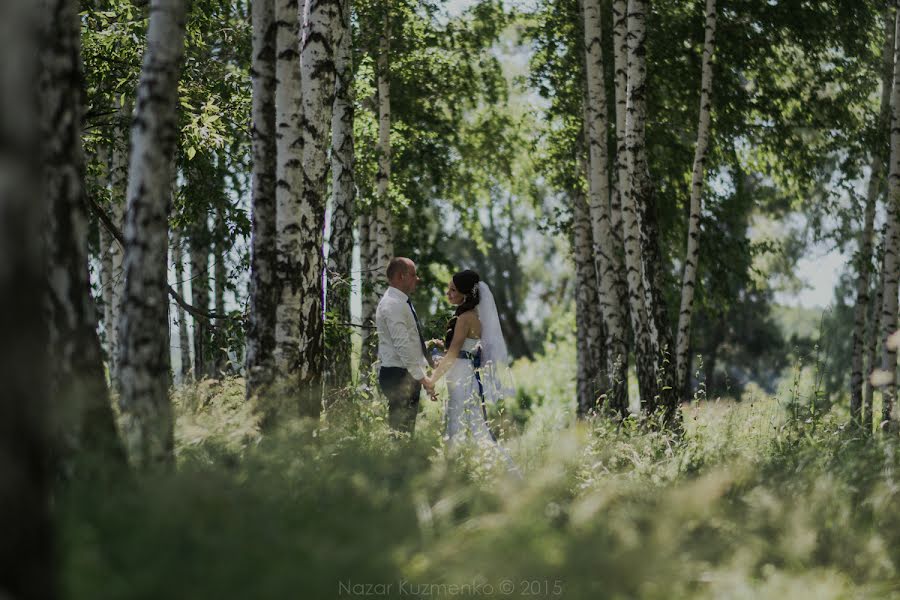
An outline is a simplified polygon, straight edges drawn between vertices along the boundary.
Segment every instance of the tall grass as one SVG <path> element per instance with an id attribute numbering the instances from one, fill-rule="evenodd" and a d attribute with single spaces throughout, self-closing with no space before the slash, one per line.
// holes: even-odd
<path id="1" fill-rule="evenodd" d="M 845 428 L 846 413 L 840 404 L 803 412 L 814 393 L 803 372 L 772 397 L 748 390 L 743 399 L 699 401 L 685 407 L 685 435 L 675 438 L 627 423 L 617 428 L 604 421 L 575 423 L 571 343 L 548 344 L 546 356 L 516 366 L 520 397 L 494 413 L 496 428 L 525 477 L 519 480 L 478 446 L 449 453 L 441 441 L 441 404 L 424 401 L 414 440 L 396 440 L 389 434 L 383 402 L 367 387 L 340 395 L 318 422 L 286 422 L 264 438 L 243 399 L 242 381 L 206 382 L 179 390 L 174 399 L 177 411 L 178 470 L 168 475 L 145 476 L 112 489 L 70 488 L 58 500 L 65 592 L 71 598 L 340 598 L 344 597 L 737 598 L 900 598 L 897 562 L 900 558 L 900 453 L 896 439 L 871 438 Z"/>

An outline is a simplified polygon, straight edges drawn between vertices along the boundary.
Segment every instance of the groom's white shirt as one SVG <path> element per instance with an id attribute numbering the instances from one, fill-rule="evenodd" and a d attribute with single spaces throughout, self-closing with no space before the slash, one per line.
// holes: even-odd
<path id="1" fill-rule="evenodd" d="M 378 337 L 378 354 L 382 366 L 406 368 L 414 379 L 419 380 L 425 378 L 427 362 L 422 352 L 419 336 L 414 317 L 408 302 L 408 296 L 394 287 L 388 287 L 376 308 L 376 325 Z"/>

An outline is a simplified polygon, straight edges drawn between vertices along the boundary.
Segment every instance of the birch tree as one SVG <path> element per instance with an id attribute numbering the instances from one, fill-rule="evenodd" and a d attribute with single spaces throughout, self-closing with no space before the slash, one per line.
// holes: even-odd
<path id="1" fill-rule="evenodd" d="M 303 177 L 302 173 L 301 92 L 299 42 L 299 17 L 297 0 L 275 0 L 276 36 L 276 81 L 275 100 L 276 122 L 276 208 L 279 300 L 276 310 L 276 334 L 274 356 L 279 377 L 287 378 L 301 361 L 299 354 L 301 347 L 298 337 L 303 319 L 303 296 L 306 291 L 300 284 L 304 276 L 301 258 L 304 246 L 305 228 L 302 209 Z"/>
<path id="2" fill-rule="evenodd" d="M 192 374 L 191 350 L 185 309 L 178 303 L 176 310 L 176 317 L 178 328 L 180 356 L 180 366 L 179 370 L 182 381 L 186 381 Z M 173 233 L 172 243 L 175 278 L 175 287 L 177 292 L 183 295 L 185 275 L 184 268 L 184 262 L 183 241 L 180 232 L 176 229 Z"/>
<path id="3" fill-rule="evenodd" d="M 0 589 L 9 598 L 51 598 L 57 595 L 58 552 L 54 545 L 49 450 L 51 446 L 48 341 L 44 307 L 47 286 L 45 253 L 40 240 L 50 201 L 40 188 L 40 113 L 37 83 L 41 72 L 37 54 L 52 39 L 43 39 L 37 25 L 38 14 L 44 7 L 31 0 L 6 0 L 0 3 L 0 110 L 0 329 L 4 338 L 0 348 L 0 455 L 3 466 L 0 476 L 0 528 L 5 542 L 0 545 Z"/>
<path id="4" fill-rule="evenodd" d="M 681 291 L 681 298 L 676 345 L 676 393 L 683 394 L 686 390 L 686 376 L 688 367 L 691 326 L 699 253 L 700 218 L 706 161 L 709 144 L 711 100 L 713 77 L 713 59 L 717 18 L 716 9 L 716 0 L 707 0 L 705 14 L 705 35 L 703 51 L 698 128 L 691 180 L 689 225 Z"/>
<path id="5" fill-rule="evenodd" d="M 127 194 L 128 204 L 125 234 L 125 291 L 121 328 L 121 390 L 120 403 L 127 448 L 134 464 L 145 468 L 160 465 L 171 465 L 173 458 L 173 417 L 168 395 L 169 373 L 167 271 L 167 223 L 171 200 L 172 162 L 178 133 L 176 117 L 178 83 L 184 48 L 186 9 L 185 0 L 151 0 L 146 52 L 144 56 L 131 135 L 131 153 Z"/>
<path id="6" fill-rule="evenodd" d="M 881 320 L 883 346 L 882 365 L 886 381 L 882 390 L 883 407 L 882 412 L 882 428 L 888 429 L 895 426 L 894 410 L 896 398 L 896 388 L 897 344 L 889 337 L 897 330 L 898 308 L 898 278 L 900 278 L 900 261 L 897 256 L 900 251 L 900 173 L 900 64 L 895 41 L 891 103 L 890 167 L 886 205 L 887 220 L 884 244 L 884 264 L 883 271 L 884 283 Z M 896 11 L 895 20 L 895 40 L 897 39 L 897 28 L 900 24 L 900 11 Z"/>
<path id="7" fill-rule="evenodd" d="M 366 328 L 374 326 L 375 311 L 379 297 L 386 288 L 386 268 L 394 253 L 393 218 L 390 205 L 391 147 L 390 135 L 391 119 L 390 58 L 392 21 L 389 2 L 383 2 L 382 28 L 379 34 L 376 62 L 376 76 L 378 127 L 378 141 L 377 145 L 378 165 L 376 177 L 376 200 L 370 211 L 366 231 L 366 255 L 364 276 L 367 284 L 369 298 L 363 304 L 363 352 L 361 360 L 361 371 L 367 370 L 375 358 L 375 350 L 370 338 L 371 330 Z"/>
<path id="8" fill-rule="evenodd" d="M 302 151 L 302 210 L 300 223 L 303 235 L 299 268 L 302 299 L 300 328 L 297 333 L 298 347 L 298 360 L 292 374 L 297 377 L 301 393 L 301 415 L 318 416 L 321 404 L 320 392 L 324 362 L 324 336 L 322 312 L 323 292 L 323 239 L 329 168 L 328 155 L 334 98 L 335 72 L 333 33 L 335 21 L 341 19 L 339 0 L 308 0 L 307 15 L 302 27 L 301 44 Z"/>
<path id="9" fill-rule="evenodd" d="M 209 267 L 210 245 L 210 235 L 205 208 L 196 221 L 189 226 L 189 253 L 191 272 L 190 282 L 191 296 L 191 305 L 204 312 L 209 309 L 210 288 Z M 194 380 L 199 381 L 210 375 L 209 362 L 211 340 L 209 324 L 207 320 L 193 316 L 193 340 Z M 203 160 L 199 154 L 186 169 L 189 188 L 203 188 L 203 179 L 209 175 L 198 166 Z"/>
<path id="10" fill-rule="evenodd" d="M 114 132 L 114 142 L 112 146 L 110 170 L 110 188 L 111 198 L 110 215 L 114 224 L 120 231 L 124 230 L 124 222 L 128 175 L 128 159 L 129 133 L 128 124 L 131 113 L 131 105 L 119 96 Z M 124 293 L 124 271 L 123 267 L 124 249 L 118 240 L 112 240 L 108 249 L 111 268 L 111 302 L 107 322 L 109 333 L 109 362 L 110 378 L 114 387 L 118 388 L 119 380 L 119 358 L 120 354 L 119 331 Z"/>
<path id="11" fill-rule="evenodd" d="M 246 394 L 249 399 L 272 380 L 275 344 L 275 321 L 279 295 L 276 273 L 278 257 L 276 235 L 276 141 L 275 137 L 276 41 L 276 28 L 274 0 L 253 0 L 252 5 L 253 42 L 251 67 L 252 91 L 252 125 L 251 129 L 253 160 L 252 173 L 251 246 L 251 267 L 249 296 L 250 308 L 246 355 Z"/>
<path id="12" fill-rule="evenodd" d="M 82 117 L 81 88 L 80 24 L 77 3 L 72 0 L 41 0 L 43 46 L 40 55 L 41 66 L 40 97 L 42 152 L 41 156 L 43 191 L 49 202 L 45 237 L 48 285 L 45 305 L 48 313 L 49 343 L 52 353 L 51 392 L 58 402 L 55 413 L 60 441 L 61 466 L 71 476 L 77 458 L 85 456 L 80 466 L 91 470 L 106 460 L 119 461 L 123 456 L 115 425 L 103 368 L 102 351 L 97 331 L 97 309 L 90 291 L 87 256 L 88 221 L 86 211 L 85 169 L 81 136 Z"/>
<path id="13" fill-rule="evenodd" d="M 345 325 L 351 321 L 350 310 L 350 286 L 352 266 L 353 234 L 355 199 L 354 167 L 355 157 L 353 128 L 354 112 L 351 11 L 352 0 L 342 0 L 339 4 L 340 14 L 334 21 L 335 81 L 332 127 L 331 169 L 332 175 L 332 206 L 328 262 L 328 308 L 338 323 L 341 333 L 337 336 L 329 353 L 334 357 L 330 371 L 333 383 L 349 382 L 351 371 L 351 335 Z"/>
<path id="14" fill-rule="evenodd" d="M 585 110 L 585 124 L 588 147 L 588 181 L 590 212 L 599 294 L 607 337 L 607 352 L 606 379 L 611 385 L 608 398 L 610 408 L 626 417 L 628 404 L 626 378 L 622 365 L 627 364 L 625 319 L 616 285 L 620 258 L 610 224 L 608 157 L 607 140 L 608 121 L 601 34 L 601 8 L 599 0 L 583 0 L 584 41 L 587 96 Z"/>
<path id="15" fill-rule="evenodd" d="M 654 411 L 658 392 L 656 381 L 656 352 L 651 343 L 650 317 L 645 296 L 641 248 L 639 196 L 644 184 L 642 170 L 646 171 L 646 164 L 642 162 L 643 154 L 643 130 L 645 117 L 644 84 L 646 73 L 643 62 L 638 54 L 643 52 L 645 40 L 644 23 L 644 3 L 639 0 L 629 0 L 627 22 L 627 74 L 625 140 L 625 157 L 626 171 L 622 188 L 623 239 L 624 243 L 630 319 L 635 341 L 635 360 L 642 408 L 648 412 Z"/>
<path id="16" fill-rule="evenodd" d="M 862 420 L 864 431 L 871 433 L 874 419 L 874 393 L 875 385 L 871 378 L 878 363 L 878 353 L 880 333 L 880 320 L 884 290 L 884 255 L 883 247 L 875 254 L 880 255 L 878 272 L 878 282 L 875 296 L 870 304 L 869 322 L 867 327 L 866 338 L 868 342 L 866 349 L 867 378 L 863 402 L 863 416 Z M 886 239 L 887 224 L 885 223 L 882 232 L 882 239 Z"/>
<path id="17" fill-rule="evenodd" d="M 862 426 L 863 392 L 863 364 L 865 339 L 866 317 L 870 304 L 869 292 L 870 288 L 874 221 L 878 197 L 883 189 L 884 167 L 884 153 L 882 148 L 877 148 L 873 151 L 867 190 L 863 224 L 859 238 L 859 248 L 856 260 L 858 267 L 856 291 L 856 304 L 854 308 L 854 322 L 851 345 L 850 408 L 851 420 Z M 890 124 L 891 104 L 891 91 L 894 49 L 894 24 L 893 11 L 886 7 L 884 18 L 884 42 L 882 50 L 881 93 L 878 126 L 879 134 L 888 133 Z M 869 418 L 867 430 L 871 430 L 871 418 Z"/>
<path id="18" fill-rule="evenodd" d="M 571 195 L 573 226 L 573 256 L 575 264 L 576 289 L 577 361 L 577 412 L 579 416 L 585 416 L 598 408 L 597 401 L 600 394 L 609 390 L 608 381 L 603 381 L 603 376 L 606 372 L 605 355 L 605 339 L 598 290 L 590 211 L 587 199 L 581 189 L 573 189 Z"/>

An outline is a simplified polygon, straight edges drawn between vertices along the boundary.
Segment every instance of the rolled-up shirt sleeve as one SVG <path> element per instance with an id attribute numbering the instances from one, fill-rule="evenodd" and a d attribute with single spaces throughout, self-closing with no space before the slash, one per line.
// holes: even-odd
<path id="1" fill-rule="evenodd" d="M 396 302 L 385 314 L 388 331 L 394 346 L 404 365 L 414 379 L 421 380 L 426 376 L 424 366 L 426 362 L 422 351 L 414 318 L 407 305 Z"/>

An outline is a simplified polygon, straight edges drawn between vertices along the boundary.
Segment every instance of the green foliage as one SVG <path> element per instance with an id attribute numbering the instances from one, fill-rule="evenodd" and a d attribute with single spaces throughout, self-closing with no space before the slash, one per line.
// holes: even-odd
<path id="1" fill-rule="evenodd" d="M 686 434 L 680 439 L 602 420 L 575 424 L 572 410 L 571 342 L 558 337 L 560 345 L 544 357 L 515 366 L 518 383 L 530 397 L 539 398 L 523 427 L 504 429 L 504 443 L 526 476 L 521 481 L 511 477 L 477 446 L 447 454 L 440 441 L 440 405 L 426 401 L 413 441 L 390 439 L 383 401 L 365 388 L 336 396 L 319 423 L 291 421 L 261 437 L 243 398 L 242 379 L 185 388 L 176 398 L 179 468 L 174 474 L 137 477 L 107 489 L 74 486 L 58 497 L 64 593 L 71 598 L 240 597 L 281 598 L 301 593 L 315 598 L 338 597 L 341 583 L 393 585 L 374 597 L 398 597 L 398 584 L 425 586 L 472 584 L 548 588 L 541 597 L 608 598 L 896 598 L 897 556 L 900 551 L 900 522 L 896 510 L 900 449 L 892 438 L 869 438 L 843 429 L 847 414 L 837 409 L 791 418 L 790 401 L 807 404 L 816 382 L 803 379 L 774 398 L 755 392 L 738 404 L 728 400 L 693 404 L 685 409 Z M 454 597 L 447 588 L 435 587 L 430 597 Z"/>

